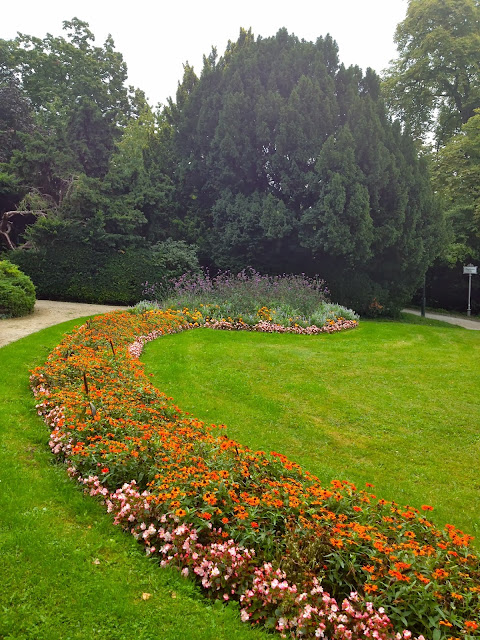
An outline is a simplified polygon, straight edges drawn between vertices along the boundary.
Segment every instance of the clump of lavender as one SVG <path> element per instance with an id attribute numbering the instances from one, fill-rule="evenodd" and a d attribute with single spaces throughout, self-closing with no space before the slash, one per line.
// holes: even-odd
<path id="1" fill-rule="evenodd" d="M 207 269 L 200 274 L 186 273 L 173 283 L 174 292 L 170 298 L 161 301 L 163 307 L 169 306 L 195 308 L 202 304 L 227 306 L 231 315 L 254 313 L 261 307 L 287 307 L 305 316 L 311 315 L 319 305 L 327 300 L 329 293 L 324 280 L 317 276 L 309 277 L 304 274 L 296 275 L 285 274 L 273 276 L 261 274 L 249 267 L 236 274 L 229 271 L 223 271 L 212 277 Z"/>

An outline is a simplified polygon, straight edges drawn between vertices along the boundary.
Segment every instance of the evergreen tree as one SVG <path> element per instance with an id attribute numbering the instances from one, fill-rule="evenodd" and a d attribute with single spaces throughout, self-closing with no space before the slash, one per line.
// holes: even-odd
<path id="1" fill-rule="evenodd" d="M 217 59 L 216 52 L 206 59 L 199 79 L 188 66 L 178 93 L 179 108 L 171 101 L 166 114 L 174 126 L 173 143 L 178 160 L 175 201 L 184 203 L 183 225 L 202 249 L 203 261 L 213 266 L 237 268 L 249 265 L 267 271 L 289 270 L 312 273 L 318 270 L 346 302 L 353 301 L 365 311 L 373 304 L 391 312 L 407 299 L 438 250 L 441 235 L 439 215 L 429 188 L 427 166 L 419 159 L 410 136 L 389 120 L 380 95 L 380 80 L 371 69 L 364 75 L 358 67 L 346 68 L 339 63 L 336 43 L 328 36 L 313 43 L 301 41 L 282 28 L 275 37 L 254 39 L 250 31 L 241 31 L 237 43 L 229 43 L 225 55 Z M 342 283 L 352 283 L 360 276 L 362 284 L 345 287 Z"/>

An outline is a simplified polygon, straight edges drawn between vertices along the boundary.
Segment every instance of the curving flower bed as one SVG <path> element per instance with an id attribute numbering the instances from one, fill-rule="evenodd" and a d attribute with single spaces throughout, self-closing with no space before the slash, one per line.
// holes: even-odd
<path id="1" fill-rule="evenodd" d="M 147 553 L 197 579 L 210 597 L 240 600 L 242 620 L 275 629 L 283 635 L 308 638 L 409 638 L 421 634 L 434 638 L 480 638 L 480 562 L 469 546 L 471 538 L 450 525 L 441 532 L 423 515 L 432 508 L 426 504 L 419 510 L 378 499 L 369 487 L 361 491 L 347 481 L 336 481 L 324 488 L 318 479 L 281 454 L 251 450 L 227 437 L 222 426 L 208 425 L 184 413 L 168 398 L 152 386 L 138 358 L 146 341 L 195 327 L 186 313 L 158 310 L 140 314 L 116 312 L 91 320 L 63 340 L 50 355 L 45 365 L 32 372 L 31 383 L 38 400 L 37 408 L 51 429 L 50 445 L 54 454 L 67 463 L 69 472 L 94 496 L 100 496 L 117 523 L 143 543 Z M 255 330 L 271 330 L 271 323 L 263 322 Z M 244 327 L 224 326 L 215 328 L 236 329 Z"/>

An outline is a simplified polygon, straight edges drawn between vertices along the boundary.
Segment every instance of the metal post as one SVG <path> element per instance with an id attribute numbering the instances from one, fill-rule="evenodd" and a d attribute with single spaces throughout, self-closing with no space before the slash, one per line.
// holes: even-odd
<path id="1" fill-rule="evenodd" d="M 426 273 L 424 277 L 421 305 L 421 316 L 425 318 L 426 300 Z"/>
<path id="2" fill-rule="evenodd" d="M 469 273 L 469 280 L 468 297 L 468 301 L 467 316 L 471 316 L 471 283 L 472 275 L 473 274 Z"/>
<path id="3" fill-rule="evenodd" d="M 471 316 L 471 279 L 472 275 L 477 275 L 478 270 L 478 266 L 476 266 L 470 263 L 470 264 L 463 267 L 463 274 L 466 275 L 468 274 L 469 278 L 468 297 L 468 301 L 467 316 Z"/>

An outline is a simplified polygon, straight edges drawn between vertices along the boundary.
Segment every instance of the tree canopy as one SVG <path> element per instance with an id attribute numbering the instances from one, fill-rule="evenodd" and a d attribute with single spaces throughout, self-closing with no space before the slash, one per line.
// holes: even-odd
<path id="1" fill-rule="evenodd" d="M 434 174 L 436 187 L 443 194 L 454 234 L 454 242 L 451 246 L 448 255 L 450 262 L 480 260 L 480 109 L 476 109 L 475 115 L 462 126 L 460 133 L 452 137 L 437 155 Z"/>
<path id="2" fill-rule="evenodd" d="M 409 0 L 406 19 L 398 25 L 395 36 L 399 56 L 391 65 L 385 80 L 385 92 L 392 109 L 410 128 L 417 138 L 424 140 L 431 133 L 439 147 L 474 115 L 474 109 L 480 105 L 480 3 L 476 0 Z"/>
<path id="3" fill-rule="evenodd" d="M 111 38 L 98 48 L 87 24 L 75 18 L 64 24 L 66 37 L 47 36 L 43 39 L 22 35 L 11 41 L 0 41 L 0 94 L 6 97 L 0 108 L 0 135 L 5 142 L 0 170 L 0 236 L 10 250 L 27 238 L 35 250 L 52 251 L 60 242 L 108 253 L 162 245 L 183 256 L 183 247 L 168 244 L 170 239 L 198 246 L 203 265 L 215 268 L 241 269 L 250 266 L 264 272 L 318 273 L 328 279 L 335 297 L 360 311 L 395 310 L 407 300 L 439 248 L 442 222 L 431 188 L 425 160 L 419 156 L 411 136 L 399 124 L 391 122 L 381 96 L 379 77 L 372 71 L 341 65 L 335 41 L 329 35 L 308 43 L 282 29 L 271 38 L 256 37 L 242 28 L 236 42 L 229 43 L 222 57 L 214 50 L 205 58 L 199 77 L 187 63 L 175 97 L 161 111 L 153 112 L 141 92 L 125 86 L 127 69 Z"/>

